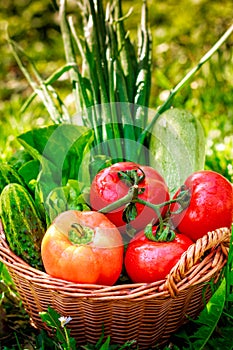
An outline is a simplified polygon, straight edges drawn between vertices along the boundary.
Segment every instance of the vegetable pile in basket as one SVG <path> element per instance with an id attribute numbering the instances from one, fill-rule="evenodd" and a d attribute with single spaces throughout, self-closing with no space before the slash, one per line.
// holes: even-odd
<path id="1" fill-rule="evenodd" d="M 66 64 L 45 80 L 29 57 L 13 40 L 9 39 L 14 55 L 21 69 L 34 91 L 22 108 L 23 112 L 37 95 L 42 100 L 52 120 L 52 125 L 31 130 L 19 136 L 18 140 L 24 149 L 17 152 L 7 164 L 0 164 L 0 214 L 7 241 L 11 250 L 34 268 L 46 271 L 49 275 L 69 281 L 80 283 L 111 285 L 128 281 L 145 283 L 163 280 L 190 245 L 207 233 L 221 227 L 231 228 L 233 214 L 233 187 L 228 180 L 216 172 L 204 170 L 205 160 L 205 139 L 201 123 L 190 112 L 171 107 L 175 95 L 213 54 L 233 31 L 232 26 L 199 62 L 172 90 L 166 101 L 155 112 L 149 109 L 151 77 L 151 37 L 148 21 L 146 0 L 142 4 L 137 53 L 124 24 L 130 13 L 123 15 L 121 0 L 107 2 L 105 9 L 101 0 L 85 0 L 78 2 L 78 10 L 82 18 L 82 29 L 72 16 L 67 17 L 66 0 L 61 0 L 59 10 L 61 34 L 63 39 Z M 53 84 L 68 71 L 74 104 L 67 107 Z"/>
<path id="2" fill-rule="evenodd" d="M 163 280 L 190 245 L 207 233 L 221 227 L 231 227 L 233 215 L 233 188 L 231 183 L 221 175 L 215 172 L 205 170 L 197 171 L 190 175 L 177 192 L 171 197 L 165 181 L 161 175 L 152 167 L 130 162 L 119 162 L 100 170 L 93 179 L 90 188 L 90 194 L 86 198 L 86 205 L 85 210 L 69 209 L 60 213 L 47 228 L 43 223 L 37 207 L 29 191 L 19 176 L 15 177 L 20 183 L 5 184 L 1 194 L 0 206 L 1 212 L 1 217 L 7 240 L 12 251 L 32 266 L 39 269 L 43 267 L 47 273 L 54 277 L 74 282 L 107 285 L 112 285 L 122 278 L 123 274 L 133 282 L 142 282 L 146 283 Z M 12 169 L 1 167 L 2 173 L 6 182 L 12 173 Z"/>

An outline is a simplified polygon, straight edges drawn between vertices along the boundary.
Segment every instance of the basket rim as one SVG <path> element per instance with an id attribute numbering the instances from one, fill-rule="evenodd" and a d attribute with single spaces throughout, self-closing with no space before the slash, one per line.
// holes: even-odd
<path id="1" fill-rule="evenodd" d="M 147 299 L 158 297 L 164 298 L 169 297 L 174 297 L 180 292 L 197 284 L 206 283 L 218 273 L 221 271 L 227 260 L 230 241 L 230 229 L 226 228 L 222 228 L 209 232 L 190 246 L 187 251 L 183 253 L 180 259 L 164 280 L 150 283 L 135 283 L 117 284 L 110 286 L 91 284 L 80 284 L 56 278 L 49 275 L 45 272 L 32 267 L 11 251 L 7 243 L 4 231 L 0 221 L 0 260 L 10 269 L 13 274 L 16 274 L 22 278 L 26 279 L 35 286 L 42 287 L 67 296 L 87 298 L 97 298 L 101 300 L 128 299 L 134 300 Z M 199 259 L 206 253 L 207 253 L 202 260 Z"/>

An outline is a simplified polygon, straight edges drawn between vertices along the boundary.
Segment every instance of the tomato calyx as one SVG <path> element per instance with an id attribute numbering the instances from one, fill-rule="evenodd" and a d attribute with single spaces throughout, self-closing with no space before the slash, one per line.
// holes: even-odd
<path id="1" fill-rule="evenodd" d="M 145 179 L 145 174 L 143 170 L 139 167 L 136 168 L 138 169 L 136 169 L 121 171 L 118 172 L 118 177 L 130 187 L 133 186 L 137 185 Z M 142 190 L 146 190 L 143 188 L 139 189 Z M 141 173 L 140 175 L 138 172 L 138 171 Z"/>
<path id="2" fill-rule="evenodd" d="M 183 184 L 180 189 L 180 192 L 176 199 L 172 199 L 166 202 L 162 203 L 158 205 L 149 205 L 155 210 L 157 215 L 159 219 L 159 223 L 157 227 L 156 234 L 153 233 L 153 223 L 149 223 L 146 227 L 144 231 L 146 237 L 150 240 L 157 242 L 163 242 L 165 241 L 170 242 L 174 240 L 176 236 L 175 232 L 172 228 L 170 223 L 166 222 L 167 218 L 163 219 L 160 214 L 160 210 L 159 210 L 161 205 L 165 205 L 173 203 L 179 203 L 179 207 L 175 213 L 179 213 L 189 206 L 191 195 L 189 188 L 188 190 Z M 170 212 L 170 215 L 174 213 Z"/>
<path id="3" fill-rule="evenodd" d="M 68 238 L 71 243 L 75 245 L 84 244 L 86 244 L 91 243 L 94 235 L 94 230 L 89 227 L 82 225 L 79 223 L 73 223 L 71 224 L 71 228 L 68 232 Z"/>
<path id="4" fill-rule="evenodd" d="M 149 223 L 146 227 L 145 230 L 145 234 L 147 238 L 151 240 L 160 242 L 165 241 L 172 241 L 174 240 L 176 235 L 170 224 L 166 222 L 167 218 L 163 219 L 160 212 L 160 209 L 165 206 L 174 203 L 178 203 L 179 205 L 177 212 L 181 212 L 182 211 L 189 206 L 191 195 L 190 190 L 185 188 L 182 184 L 179 195 L 174 199 L 158 204 L 153 204 L 149 202 L 142 200 L 139 198 L 137 198 L 137 202 L 146 205 L 154 210 L 159 220 L 158 228 L 155 236 L 152 231 L 153 225 L 153 223 Z"/>
<path id="5" fill-rule="evenodd" d="M 165 223 L 161 226 L 162 225 L 157 226 L 157 229 L 155 235 L 154 233 L 153 226 L 152 222 L 145 227 L 144 232 L 145 236 L 150 240 L 156 242 L 170 242 L 174 240 L 176 236 L 176 235 L 175 231 L 171 228 L 170 224 L 166 223 Z"/>
<path id="6" fill-rule="evenodd" d="M 178 214 L 180 213 L 189 206 L 191 198 L 191 193 L 190 189 L 189 189 L 184 185 L 183 184 L 180 188 L 180 190 L 179 194 L 176 199 L 170 201 L 170 205 L 172 203 L 176 203 L 180 206 L 179 207 L 178 209 L 174 211 L 170 211 L 170 214 Z"/>

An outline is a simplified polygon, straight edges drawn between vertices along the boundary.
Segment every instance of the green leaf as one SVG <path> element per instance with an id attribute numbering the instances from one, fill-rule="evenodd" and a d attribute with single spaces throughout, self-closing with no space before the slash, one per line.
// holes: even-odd
<path id="1" fill-rule="evenodd" d="M 0 277 L 2 282 L 6 284 L 6 285 L 10 290 L 10 286 L 11 288 L 13 284 L 13 281 L 9 272 L 5 264 L 1 262 L 0 263 Z"/>
<path id="2" fill-rule="evenodd" d="M 206 306 L 201 313 L 196 322 L 200 327 L 191 337 L 190 335 L 190 340 L 192 340 L 192 349 L 202 350 L 207 343 L 215 329 L 220 318 L 222 314 L 225 302 L 225 297 L 226 281 L 227 280 L 223 279 L 221 284 L 209 301 Z"/>
<path id="3" fill-rule="evenodd" d="M 33 184 L 33 180 L 36 180 L 38 176 L 40 168 L 40 164 L 38 160 L 32 159 L 34 160 L 31 160 L 21 166 L 18 171 L 21 176 L 24 180 L 28 187 L 33 191 L 34 189 Z"/>
<path id="4" fill-rule="evenodd" d="M 26 163 L 32 159 L 31 155 L 23 149 L 19 149 L 8 159 L 8 163 L 12 166 L 17 170 L 21 167 Z"/>
<path id="5" fill-rule="evenodd" d="M 228 258 L 227 263 L 224 269 L 224 275 L 226 279 L 226 309 L 229 309 L 231 304 L 233 301 L 233 296 L 232 292 L 233 284 L 233 224 L 231 230 L 230 248 L 228 254 Z"/>
<path id="6" fill-rule="evenodd" d="M 109 350 L 110 342 L 110 337 L 109 335 L 104 343 L 100 348 L 100 350 Z"/>
<path id="7" fill-rule="evenodd" d="M 60 327 L 60 322 L 59 320 L 60 316 L 58 312 L 50 307 L 49 306 L 47 312 L 40 312 L 40 316 L 43 322 L 45 322 L 49 327 L 56 328 Z"/>
<path id="8" fill-rule="evenodd" d="M 47 187 L 46 193 L 49 188 L 48 181 L 58 185 L 65 184 L 69 178 L 78 179 L 79 167 L 85 154 L 93 140 L 93 131 L 85 127 L 68 124 L 59 124 L 32 130 L 19 136 L 18 138 L 21 143 L 35 159 L 40 160 L 42 172 L 39 179 L 46 178 L 47 183 L 46 187 Z"/>
<path id="9" fill-rule="evenodd" d="M 36 128 L 29 131 L 18 136 L 18 140 L 29 154 L 35 159 L 37 159 L 41 162 L 41 157 L 43 153 L 43 151 L 49 139 L 58 126 L 56 125 L 51 125 L 51 126 L 39 128 L 39 129 Z"/>
<path id="10" fill-rule="evenodd" d="M 124 207 L 122 218 L 124 222 L 129 223 L 134 220 L 137 216 L 137 209 L 135 203 L 129 202 L 131 203 L 126 204 L 125 209 Z"/>
<path id="11" fill-rule="evenodd" d="M 187 177 L 193 172 L 204 168 L 205 156 L 205 138 L 202 126 L 198 119 L 190 113 L 181 109 L 173 108 L 163 113 L 156 122 L 153 128 L 150 144 L 150 162 L 164 177 L 171 191 L 172 192 L 182 185 Z"/>

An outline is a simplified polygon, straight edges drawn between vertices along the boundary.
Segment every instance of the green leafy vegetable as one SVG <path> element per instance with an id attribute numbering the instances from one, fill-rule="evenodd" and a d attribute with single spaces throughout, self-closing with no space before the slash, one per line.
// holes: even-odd
<path id="1" fill-rule="evenodd" d="M 39 161 L 40 165 L 40 169 L 35 186 L 35 196 L 37 205 L 41 213 L 44 209 L 43 207 L 50 192 L 58 187 L 65 186 L 69 180 L 73 179 L 82 182 L 83 178 L 87 184 L 90 176 L 89 174 L 88 161 L 90 157 L 91 151 L 90 147 L 93 141 L 93 131 L 85 127 L 69 124 L 60 124 L 32 130 L 21 135 L 18 138 L 20 142 L 36 161 Z M 86 154 L 87 160 L 83 161 Z M 61 206 L 62 197 L 59 203 Z M 30 163 L 26 166 L 29 167 Z"/>
<path id="2" fill-rule="evenodd" d="M 40 161 L 42 168 L 42 174 L 47 166 L 52 172 L 58 172 L 52 174 L 58 185 L 66 183 L 68 179 L 78 179 L 79 167 L 85 154 L 88 150 L 93 140 L 93 131 L 85 127 L 69 124 L 61 124 L 59 125 L 54 125 L 29 131 L 19 136 L 18 139 L 20 142 L 34 158 Z"/>
<path id="3" fill-rule="evenodd" d="M 56 216 L 62 212 L 69 210 L 78 210 L 82 211 L 86 210 L 90 210 L 89 206 L 86 203 L 88 202 L 87 198 L 88 194 L 87 190 L 85 187 L 85 185 L 76 180 L 68 180 L 66 186 L 58 187 L 54 188 L 49 194 L 45 202 L 45 207 L 48 214 L 49 220 L 51 223 L 55 218 Z M 86 193 L 86 198 L 85 196 Z"/>

